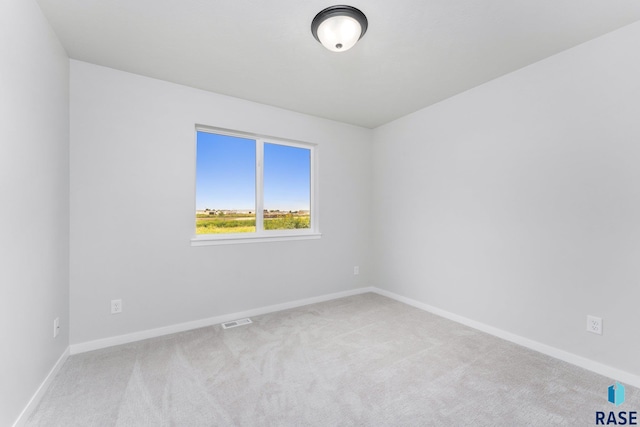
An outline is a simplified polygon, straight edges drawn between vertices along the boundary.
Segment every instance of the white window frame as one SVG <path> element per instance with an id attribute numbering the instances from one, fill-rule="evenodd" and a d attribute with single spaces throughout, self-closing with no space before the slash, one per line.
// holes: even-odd
<path id="1" fill-rule="evenodd" d="M 318 169 L 317 165 L 318 159 L 316 144 L 225 129 L 196 124 L 195 130 L 194 159 L 197 155 L 197 132 L 204 132 L 247 139 L 256 140 L 256 181 L 255 186 L 256 231 L 251 233 L 207 234 L 196 235 L 195 217 L 193 221 L 193 236 L 191 240 L 191 246 L 203 246 L 229 244 L 318 239 L 322 236 L 319 230 L 319 206 L 317 173 Z M 263 230 L 264 210 L 264 196 L 263 192 L 264 176 L 263 160 L 265 142 L 310 150 L 310 228 L 304 229 L 270 230 Z M 195 166 L 194 169 L 194 213 L 196 205 L 196 191 Z"/>

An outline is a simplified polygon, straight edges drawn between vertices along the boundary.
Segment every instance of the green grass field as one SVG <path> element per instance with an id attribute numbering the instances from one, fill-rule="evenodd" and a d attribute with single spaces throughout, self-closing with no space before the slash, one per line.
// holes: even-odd
<path id="1" fill-rule="evenodd" d="M 255 232 L 256 228 L 255 223 L 255 216 L 249 215 L 228 216 L 211 218 L 211 216 L 198 214 L 196 218 L 196 234 L 215 234 L 246 233 Z M 296 229 L 310 228 L 310 215 L 304 215 L 288 214 L 274 218 L 265 218 L 264 227 L 265 230 L 273 230 Z"/>

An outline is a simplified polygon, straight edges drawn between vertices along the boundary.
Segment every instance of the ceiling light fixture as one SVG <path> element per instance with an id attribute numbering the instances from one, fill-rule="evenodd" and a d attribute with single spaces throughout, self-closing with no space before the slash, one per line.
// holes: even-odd
<path id="1" fill-rule="evenodd" d="M 366 16 L 359 10 L 353 7 L 344 5 L 337 5 L 326 8 L 316 15 L 311 24 L 311 30 L 314 37 L 324 46 L 330 51 L 339 52 L 345 51 L 353 47 L 356 43 L 367 31 L 368 23 Z"/>

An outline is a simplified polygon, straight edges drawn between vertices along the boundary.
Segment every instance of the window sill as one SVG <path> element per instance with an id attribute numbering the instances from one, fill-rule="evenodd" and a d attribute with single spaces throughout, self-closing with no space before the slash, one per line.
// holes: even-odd
<path id="1" fill-rule="evenodd" d="M 264 235 L 252 235 L 248 236 L 242 235 L 202 235 L 191 238 L 191 246 L 204 246 L 223 245 L 234 244 L 257 243 L 272 242 L 321 239 L 322 233 L 306 233 L 304 234 L 290 234 Z"/>

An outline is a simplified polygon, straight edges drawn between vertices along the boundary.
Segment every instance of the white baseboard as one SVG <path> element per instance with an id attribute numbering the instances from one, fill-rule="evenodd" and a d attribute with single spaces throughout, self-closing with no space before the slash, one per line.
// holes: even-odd
<path id="1" fill-rule="evenodd" d="M 335 293 L 259 308 L 241 312 L 231 313 L 209 318 L 177 324 L 159 328 L 141 331 L 123 335 L 100 339 L 82 343 L 74 344 L 70 345 L 70 354 L 76 354 L 128 343 L 209 326 L 218 324 L 241 318 L 255 316 L 298 307 L 369 292 L 374 292 L 374 288 L 367 287 Z"/>
<path id="2" fill-rule="evenodd" d="M 13 427 L 19 427 L 24 425 L 35 409 L 38 405 L 53 379 L 69 356 L 70 354 L 70 350 L 68 346 L 66 349 L 57 361 L 28 403 L 16 420 L 13 425 Z"/>
<path id="3" fill-rule="evenodd" d="M 640 376 L 632 374 L 545 344 L 520 336 L 438 308 L 376 287 L 364 287 L 357 289 L 315 297 L 239 312 L 153 329 L 81 343 L 71 345 L 66 354 L 76 354 L 147 339 L 214 325 L 241 318 L 255 316 L 350 296 L 369 292 L 373 292 L 484 332 L 585 369 L 621 382 L 640 388 Z M 50 375 L 43 385 L 49 381 Z"/>
<path id="4" fill-rule="evenodd" d="M 615 380 L 640 388 L 640 376 L 632 374 L 574 354 L 500 329 L 461 316 L 385 290 L 373 287 L 372 291 L 380 295 L 385 296 L 442 317 L 470 327 L 541 353 Z"/>

